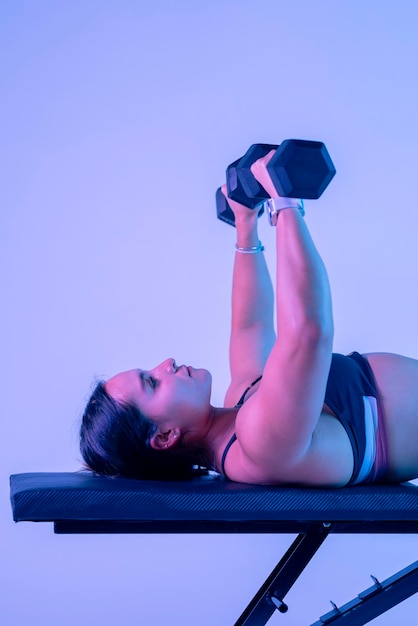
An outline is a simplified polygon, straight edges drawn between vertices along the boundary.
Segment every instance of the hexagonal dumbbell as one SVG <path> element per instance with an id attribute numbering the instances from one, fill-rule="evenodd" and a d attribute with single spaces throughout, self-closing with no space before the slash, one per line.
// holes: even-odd
<path id="1" fill-rule="evenodd" d="M 252 209 L 258 206 L 261 215 L 264 201 L 269 198 L 268 194 L 251 173 L 251 165 L 258 159 L 266 155 L 272 150 L 277 150 L 266 168 L 280 196 L 308 199 L 318 199 L 334 176 L 336 171 L 326 147 L 322 142 L 290 139 L 282 142 L 279 146 L 270 144 L 253 144 L 242 158 L 229 165 L 226 172 L 228 197 Z M 222 193 L 223 200 L 217 196 L 217 213 L 219 218 L 234 225 L 233 215 Z M 232 214 L 227 220 L 225 216 L 228 211 Z"/>

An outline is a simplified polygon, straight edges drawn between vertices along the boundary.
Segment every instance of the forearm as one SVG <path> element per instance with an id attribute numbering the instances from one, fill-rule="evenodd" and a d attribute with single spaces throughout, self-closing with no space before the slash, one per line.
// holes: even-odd
<path id="1" fill-rule="evenodd" d="M 252 254 L 247 254 L 236 252 L 234 263 L 232 293 L 232 332 L 241 330 L 260 325 L 273 326 L 274 297 L 272 283 L 263 252 Z M 251 216 L 250 219 L 236 219 L 237 245 L 245 248 L 257 246 L 259 242 L 257 227 L 257 218 Z"/>
<path id="2" fill-rule="evenodd" d="M 332 303 L 328 276 L 323 262 L 316 248 L 300 211 L 295 208 L 282 208 L 277 214 L 276 237 L 277 254 L 276 291 L 277 325 L 280 333 L 289 333 L 290 342 L 297 346 L 300 342 L 299 337 L 304 339 L 326 337 L 332 341 L 333 329 Z M 252 173 L 271 198 L 278 198 L 279 195 L 267 171 L 267 166 L 274 153 L 273 149 L 268 155 L 257 160 L 251 167 Z M 295 199 L 288 199 L 291 207 Z"/>
<path id="3" fill-rule="evenodd" d="M 286 209 L 279 212 L 276 230 L 277 260 L 277 284 L 276 297 L 278 326 L 285 332 L 297 334 L 303 332 L 306 338 L 321 336 L 332 339 L 333 331 L 333 321 L 331 295 L 328 277 L 324 264 L 313 242 L 304 220 L 297 209 Z"/>

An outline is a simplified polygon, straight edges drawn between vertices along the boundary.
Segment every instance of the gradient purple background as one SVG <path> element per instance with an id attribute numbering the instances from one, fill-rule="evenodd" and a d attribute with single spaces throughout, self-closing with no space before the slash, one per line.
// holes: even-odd
<path id="1" fill-rule="evenodd" d="M 0 623 L 5 626 L 135 626 L 140 625 L 227 626 L 233 623 L 289 544 L 290 536 L 54 536 L 51 524 L 13 524 L 8 499 L 8 474 L 30 471 L 71 471 L 80 468 L 77 444 L 78 419 L 95 376 L 108 376 L 121 369 L 152 366 L 168 356 L 193 365 L 208 367 L 214 374 L 213 402 L 221 402 L 228 380 L 228 343 L 234 230 L 215 218 L 214 193 L 223 180 L 225 167 L 254 142 L 277 142 L 292 137 L 324 140 L 339 172 L 321 200 L 307 203 L 307 221 L 330 272 L 336 321 L 335 352 L 389 350 L 418 357 L 417 310 L 417 146 L 418 4 L 411 1 L 259 0 L 168 1 L 100 0 L 5 0 L 0 4 L 1 138 L 1 201 L 2 369 Z M 286 615 L 275 615 L 268 624 L 295 626 L 311 623 L 330 609 L 329 599 L 342 604 L 371 584 L 368 573 L 383 579 L 417 558 L 417 536 L 338 536 L 329 538 L 287 598 L 290 609 Z M 382 626 L 415 623 L 418 603 L 416 596 L 372 623 Z M 268 260 L 273 268 L 274 234 L 265 220 L 259 225 Z"/>

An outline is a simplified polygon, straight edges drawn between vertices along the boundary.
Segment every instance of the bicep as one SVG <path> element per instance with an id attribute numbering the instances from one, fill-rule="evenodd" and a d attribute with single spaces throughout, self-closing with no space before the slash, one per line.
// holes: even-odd
<path id="1" fill-rule="evenodd" d="M 322 410 L 323 406 L 332 353 L 332 342 L 327 338 L 311 341 L 305 337 L 299 341 L 276 343 L 266 363 L 261 383 L 258 392 L 248 402 L 239 425 L 240 440 L 244 451 L 252 461 L 260 465 L 267 471 L 271 470 L 276 473 L 287 464 L 298 463 L 307 453 L 312 441 L 312 436 Z"/>
<path id="2" fill-rule="evenodd" d="M 229 356 L 230 364 L 231 380 L 224 403 L 228 406 L 227 402 L 231 403 L 232 399 L 231 396 L 237 400 L 246 387 L 262 374 L 267 361 L 275 342 L 276 338 L 273 325 L 269 326 L 259 325 L 233 332 L 230 339 Z"/>

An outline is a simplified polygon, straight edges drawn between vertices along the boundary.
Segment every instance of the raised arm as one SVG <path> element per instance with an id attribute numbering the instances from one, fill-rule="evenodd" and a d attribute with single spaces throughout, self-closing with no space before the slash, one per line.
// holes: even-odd
<path id="1" fill-rule="evenodd" d="M 277 262 L 277 283 L 276 296 L 278 336 L 266 363 L 259 390 L 243 407 L 237 420 L 237 434 L 240 445 L 242 462 L 248 467 L 253 466 L 256 475 L 264 480 L 286 480 L 295 475 L 294 469 L 308 453 L 313 433 L 322 409 L 332 353 L 333 323 L 330 288 L 325 267 L 314 245 L 304 220 L 296 208 L 282 209 L 278 215 L 276 230 Z M 271 182 L 265 168 L 270 157 L 265 157 L 254 166 L 253 172 L 272 197 L 278 195 Z"/>
<path id="2" fill-rule="evenodd" d="M 242 393 L 262 372 L 275 340 L 273 317 L 274 311 L 274 297 L 273 288 L 263 252 L 261 250 L 254 253 L 235 251 L 232 288 L 232 312 L 230 346 L 230 360 L 231 382 L 225 398 L 225 406 L 231 406 L 235 404 Z M 236 244 L 240 249 L 256 248 L 260 245 L 257 227 L 257 212 L 228 199 L 230 205 L 235 214 L 236 234 Z"/>

